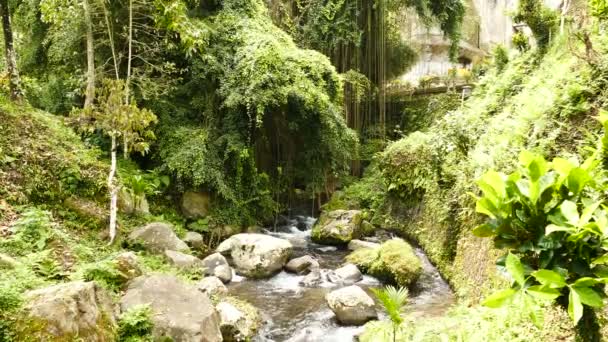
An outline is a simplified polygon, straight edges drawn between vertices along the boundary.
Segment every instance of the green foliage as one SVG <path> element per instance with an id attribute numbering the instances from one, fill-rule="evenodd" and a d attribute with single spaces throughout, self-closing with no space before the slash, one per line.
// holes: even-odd
<path id="1" fill-rule="evenodd" d="M 508 50 L 502 45 L 496 45 L 493 50 L 494 65 L 498 71 L 499 72 L 501 72 L 509 62 Z"/>
<path id="2" fill-rule="evenodd" d="M 524 34 L 522 31 L 518 31 L 512 35 L 512 43 L 520 52 L 524 52 L 530 49 L 530 45 L 529 40 L 525 33 Z"/>
<path id="3" fill-rule="evenodd" d="M 375 249 L 366 248 L 357 250 L 351 253 L 347 258 L 348 261 L 353 263 L 362 269 L 362 271 L 375 277 L 398 285 L 404 287 L 408 286 L 415 282 L 422 272 L 422 267 L 420 261 L 409 244 L 401 239 L 392 239 L 382 244 L 379 248 Z"/>
<path id="4" fill-rule="evenodd" d="M 591 14 L 601 20 L 607 20 L 608 18 L 608 1 L 604 0 L 590 0 L 589 3 L 591 10 Z"/>
<path id="5" fill-rule="evenodd" d="M 536 40 L 537 45 L 541 50 L 545 50 L 549 45 L 552 35 L 554 35 L 558 24 L 558 18 L 556 12 L 544 6 L 542 0 L 523 0 L 519 2 L 517 14 L 513 17 L 516 22 L 522 22 L 528 25 L 532 31 Z"/>
<path id="6" fill-rule="evenodd" d="M 9 238 L 0 240 L 0 247 L 15 254 L 23 255 L 29 252 L 44 250 L 53 235 L 52 222 L 50 212 L 35 208 L 27 208 L 18 220 L 14 222 L 10 228 L 13 233 Z"/>
<path id="7" fill-rule="evenodd" d="M 0 137 L 0 196 L 11 203 L 24 203 L 28 201 L 49 203 L 58 202 L 72 195 L 92 197 L 104 190 L 106 181 L 106 165 L 99 161 L 100 150 L 88 148 L 73 131 L 64 125 L 61 119 L 28 107 L 16 106 L 0 101 L 0 126 L 3 133 Z"/>
<path id="8" fill-rule="evenodd" d="M 485 304 L 491 307 L 501 306 L 515 295 L 519 295 L 537 326 L 542 324 L 542 319 L 532 307 L 536 300 L 555 300 L 560 297 L 568 304 L 568 312 L 575 324 L 582 318 L 584 305 L 596 308 L 602 307 L 603 285 L 608 278 L 604 264 L 608 257 L 605 251 L 606 233 L 608 229 L 608 214 L 601 206 L 604 201 L 601 195 L 604 188 L 602 171 L 597 168 L 599 162 L 594 155 L 581 164 L 574 160 L 555 158 L 550 164 L 541 156 L 524 151 L 520 156 L 520 168 L 509 176 L 492 171 L 485 174 L 477 183 L 484 196 L 477 199 L 476 211 L 488 216 L 488 221 L 473 230 L 474 234 L 481 237 L 493 237 L 496 247 L 510 250 L 504 261 L 507 270 L 516 282 L 512 289 L 502 291 L 487 298 Z"/>
<path id="9" fill-rule="evenodd" d="M 149 306 L 136 306 L 121 314 L 118 321 L 118 340 L 124 342 L 149 342 L 153 341 L 152 332 L 153 326 L 152 317 L 153 313 Z"/>

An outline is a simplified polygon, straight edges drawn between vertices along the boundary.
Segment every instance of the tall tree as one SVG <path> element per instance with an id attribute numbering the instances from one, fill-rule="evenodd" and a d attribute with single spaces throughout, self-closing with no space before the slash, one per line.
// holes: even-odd
<path id="1" fill-rule="evenodd" d="M 14 47 L 12 25 L 11 27 L 10 9 L 7 0 L 0 0 L 0 14 L 2 17 L 2 23 L 5 46 L 5 57 L 7 69 L 9 77 L 10 96 L 12 100 L 17 101 L 21 100 L 23 97 L 23 93 L 21 89 L 20 78 L 17 66 L 16 57 L 16 53 Z"/>
<path id="2" fill-rule="evenodd" d="M 86 30 L 87 72 L 87 84 L 85 94 L 85 100 L 84 107 L 87 108 L 93 105 L 95 94 L 95 82 L 96 77 L 95 70 L 95 57 L 94 44 L 93 27 L 91 13 L 91 8 L 88 0 L 83 0 L 83 10 Z"/>

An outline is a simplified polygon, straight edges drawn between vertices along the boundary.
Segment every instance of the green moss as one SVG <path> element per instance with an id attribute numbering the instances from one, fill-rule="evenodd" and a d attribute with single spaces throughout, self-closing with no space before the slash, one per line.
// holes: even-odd
<path id="1" fill-rule="evenodd" d="M 379 279 L 393 283 L 403 287 L 407 287 L 415 282 L 421 274 L 422 270 L 421 262 L 415 254 L 413 248 L 406 242 L 400 239 L 393 239 L 384 243 L 379 247 L 375 249 L 366 248 L 357 250 L 350 254 L 346 259 L 361 268 L 364 272 L 373 276 Z"/>

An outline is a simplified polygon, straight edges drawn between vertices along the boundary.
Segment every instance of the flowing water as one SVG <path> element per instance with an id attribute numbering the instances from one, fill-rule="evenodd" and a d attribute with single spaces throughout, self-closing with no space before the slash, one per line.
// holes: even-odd
<path id="1" fill-rule="evenodd" d="M 269 279 L 263 280 L 252 280 L 236 277 L 229 287 L 229 292 L 235 296 L 248 301 L 260 310 L 263 318 L 263 326 L 254 341 L 259 342 L 352 342 L 362 331 L 362 327 L 350 326 L 340 326 L 325 301 L 325 295 L 340 285 L 324 281 L 316 287 L 304 287 L 299 284 L 304 276 L 288 273 L 284 271 Z M 421 249 L 415 249 L 423 264 L 423 273 L 417 283 L 410 291 L 410 297 L 407 312 L 415 317 L 441 315 L 454 303 L 454 294 Z M 349 251 L 345 249 L 314 244 L 310 239 L 311 228 L 315 221 L 314 218 L 298 216 L 283 226 L 277 227 L 276 231 L 266 231 L 267 234 L 288 240 L 294 245 L 294 257 L 305 255 L 312 255 L 319 261 L 322 271 L 326 272 L 340 267 Z M 381 287 L 383 283 L 372 277 L 364 276 L 363 280 L 356 284 L 366 290 Z M 381 319 L 386 318 L 382 313 L 381 307 L 376 305 Z"/>

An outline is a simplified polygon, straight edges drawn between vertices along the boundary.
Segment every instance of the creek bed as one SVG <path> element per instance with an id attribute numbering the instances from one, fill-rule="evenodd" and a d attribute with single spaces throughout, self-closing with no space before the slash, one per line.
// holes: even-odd
<path id="1" fill-rule="evenodd" d="M 363 327 L 339 325 L 325 301 L 325 295 L 334 289 L 338 289 L 338 285 L 325 281 L 316 287 L 305 287 L 298 284 L 305 277 L 283 271 L 268 280 L 253 280 L 236 277 L 229 287 L 229 294 L 248 301 L 260 310 L 263 318 L 263 326 L 253 342 L 319 342 L 352 342 L 362 331 Z M 416 253 L 422 262 L 423 273 L 411 291 L 407 312 L 416 317 L 442 315 L 454 302 L 454 296 L 449 286 L 443 279 L 421 249 L 417 248 Z M 294 246 L 294 256 L 310 255 L 316 257 L 322 270 L 333 270 L 340 267 L 349 251 L 343 248 L 329 247 L 316 244 L 309 239 L 314 218 L 299 216 L 273 231 L 266 231 L 267 234 L 291 241 Z M 367 291 L 384 286 L 381 282 L 371 276 L 364 276 L 363 280 L 356 284 Z M 376 304 L 380 319 L 385 319 L 381 307 Z"/>

